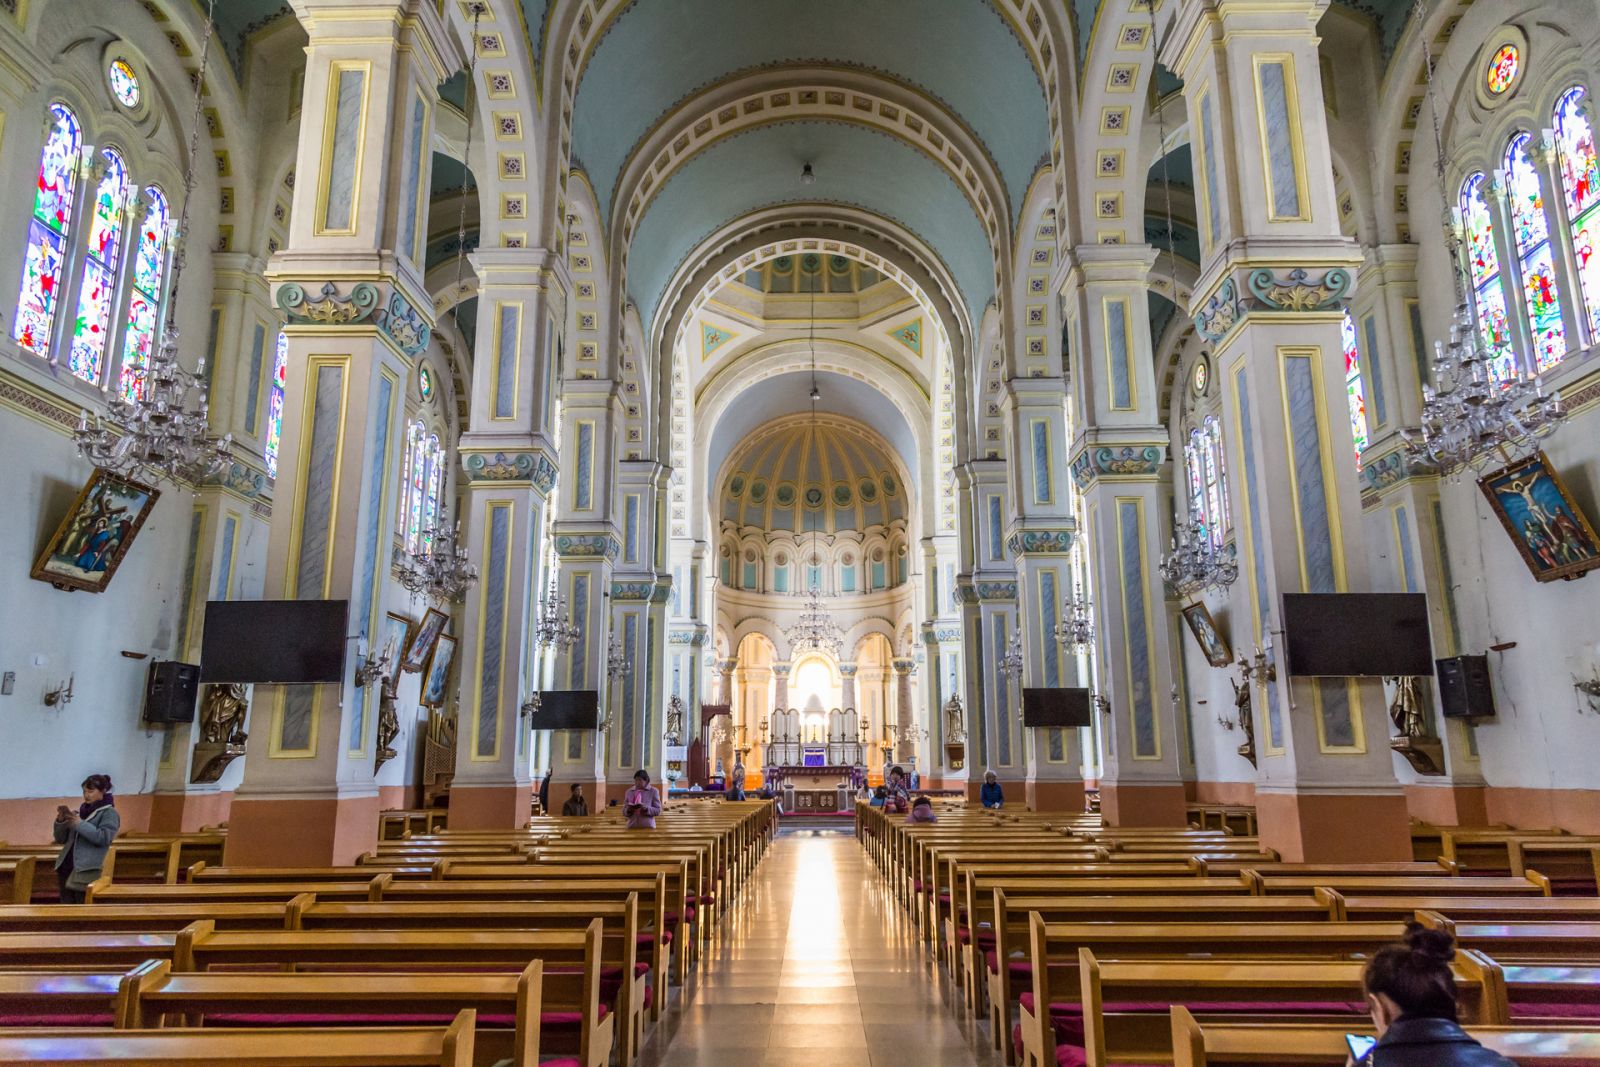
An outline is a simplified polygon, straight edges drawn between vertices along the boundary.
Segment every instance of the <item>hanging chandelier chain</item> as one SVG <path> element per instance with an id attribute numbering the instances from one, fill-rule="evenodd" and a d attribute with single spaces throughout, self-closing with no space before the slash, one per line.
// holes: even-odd
<path id="1" fill-rule="evenodd" d="M 459 330 L 459 310 L 462 303 L 461 295 L 466 253 L 467 211 L 467 190 L 466 177 L 472 176 L 474 191 L 480 188 L 471 170 L 471 157 L 476 96 L 475 67 L 479 28 L 484 5 L 475 1 L 471 5 L 473 17 L 467 71 L 467 83 L 463 106 L 466 130 L 463 151 L 463 178 L 458 215 L 455 289 L 456 301 L 452 308 L 452 315 Z"/>
<path id="2" fill-rule="evenodd" d="M 177 295 L 181 276 L 186 260 L 186 245 L 192 198 L 196 179 L 200 132 L 203 119 L 203 94 L 206 76 L 209 69 L 209 46 L 214 34 L 214 17 L 216 0 L 208 0 L 206 16 L 200 46 L 200 65 L 195 76 L 186 167 L 183 178 L 183 196 L 177 223 L 173 232 L 174 248 L 171 265 L 171 283 L 167 294 L 168 306 L 165 328 L 169 331 L 176 332 Z"/>

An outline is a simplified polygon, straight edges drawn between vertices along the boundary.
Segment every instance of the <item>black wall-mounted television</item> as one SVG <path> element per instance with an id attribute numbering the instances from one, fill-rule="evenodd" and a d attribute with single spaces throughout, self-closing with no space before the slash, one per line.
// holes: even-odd
<path id="1" fill-rule="evenodd" d="M 1023 726 L 1029 728 L 1052 728 L 1087 727 L 1091 725 L 1091 698 L 1089 689 L 1078 687 L 1057 688 L 1024 688 L 1022 700 Z"/>
<path id="2" fill-rule="evenodd" d="M 541 692 L 539 709 L 531 715 L 531 727 L 535 730 L 597 730 L 599 722 L 598 690 L 554 690 Z"/>
<path id="3" fill-rule="evenodd" d="M 206 608 L 200 667 L 202 683 L 248 683 L 303 684 L 340 682 L 344 675 L 349 605 L 347 600 L 262 600 L 258 601 L 208 601 Z"/>
<path id="4" fill-rule="evenodd" d="M 1289 674 L 1300 676 L 1423 676 L 1434 673 L 1426 596 L 1419 593 L 1284 593 L 1282 621 Z"/>

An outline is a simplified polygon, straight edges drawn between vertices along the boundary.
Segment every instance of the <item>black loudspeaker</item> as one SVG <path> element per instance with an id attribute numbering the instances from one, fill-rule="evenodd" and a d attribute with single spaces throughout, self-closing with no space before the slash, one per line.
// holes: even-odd
<path id="1" fill-rule="evenodd" d="M 1493 718 L 1496 713 L 1486 655 L 1465 655 L 1436 660 L 1436 672 L 1443 714 L 1447 718 L 1471 720 Z"/>
<path id="2" fill-rule="evenodd" d="M 158 724 L 193 722 L 199 687 L 200 669 L 198 665 L 172 661 L 156 661 L 151 664 L 148 681 L 144 717 L 146 722 Z"/>

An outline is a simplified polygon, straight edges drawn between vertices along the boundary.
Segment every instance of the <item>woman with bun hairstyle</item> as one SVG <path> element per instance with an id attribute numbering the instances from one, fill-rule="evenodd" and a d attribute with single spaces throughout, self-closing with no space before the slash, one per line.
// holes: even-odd
<path id="1" fill-rule="evenodd" d="M 1368 962 L 1362 975 L 1366 998 L 1380 1040 L 1361 1060 L 1349 1060 L 1361 1067 L 1514 1067 L 1513 1062 L 1482 1046 L 1462 1029 L 1457 1021 L 1457 991 L 1450 964 L 1455 955 L 1453 939 L 1448 933 L 1409 923 L 1403 942 L 1382 947 Z"/>
<path id="2" fill-rule="evenodd" d="M 61 903 L 84 903 L 86 887 L 100 876 L 109 847 L 120 829 L 120 818 L 114 806 L 111 778 L 103 774 L 92 774 L 84 780 L 81 787 L 84 802 L 75 812 L 66 805 L 60 805 L 53 827 L 53 840 L 63 846 L 55 865 L 58 877 L 59 895 Z"/>

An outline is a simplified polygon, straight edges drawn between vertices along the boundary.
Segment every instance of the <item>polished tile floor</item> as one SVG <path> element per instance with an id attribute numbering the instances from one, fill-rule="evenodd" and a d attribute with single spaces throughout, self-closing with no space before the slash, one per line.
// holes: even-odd
<path id="1" fill-rule="evenodd" d="M 822 1061 L 855 1067 L 998 1067 L 998 1056 L 989 1049 L 987 1034 L 950 1007 L 960 994 L 917 945 L 903 913 L 895 908 L 875 867 L 848 832 L 786 831 L 773 845 L 682 996 L 676 993 L 643 1051 L 642 1067 L 694 1067 L 712 1063 L 745 1067 L 801 1067 Z"/>

